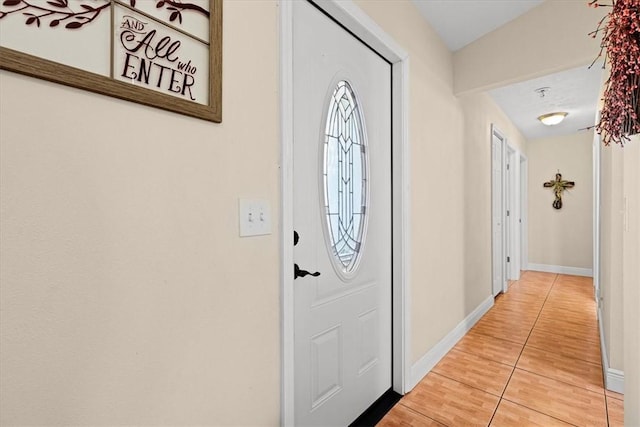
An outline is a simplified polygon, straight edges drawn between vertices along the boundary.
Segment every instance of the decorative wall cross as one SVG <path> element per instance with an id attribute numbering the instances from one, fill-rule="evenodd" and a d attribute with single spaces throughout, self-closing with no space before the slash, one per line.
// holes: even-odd
<path id="1" fill-rule="evenodd" d="M 543 186 L 546 188 L 553 188 L 555 195 L 555 199 L 552 205 L 555 209 L 562 209 L 562 192 L 566 189 L 575 187 L 575 182 L 572 181 L 562 180 L 562 175 L 558 172 L 555 176 L 555 180 L 549 181 L 544 183 Z"/>

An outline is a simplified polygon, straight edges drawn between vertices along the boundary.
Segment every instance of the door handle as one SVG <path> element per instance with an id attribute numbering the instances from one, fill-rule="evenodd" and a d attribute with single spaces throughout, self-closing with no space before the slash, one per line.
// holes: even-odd
<path id="1" fill-rule="evenodd" d="M 317 272 L 312 273 L 306 270 L 302 269 L 296 264 L 294 262 L 294 280 L 300 277 L 304 277 L 309 275 L 313 277 L 317 277 L 321 275 L 321 273 L 316 271 Z M 294 246 L 298 245 L 299 239 L 299 235 L 294 229 Z"/>
<path id="2" fill-rule="evenodd" d="M 306 270 L 300 269 L 298 265 L 294 263 L 294 280 L 298 278 L 299 277 L 304 277 L 308 275 L 315 277 L 317 277 L 321 275 L 321 273 L 316 271 L 317 272 L 312 273 Z"/>

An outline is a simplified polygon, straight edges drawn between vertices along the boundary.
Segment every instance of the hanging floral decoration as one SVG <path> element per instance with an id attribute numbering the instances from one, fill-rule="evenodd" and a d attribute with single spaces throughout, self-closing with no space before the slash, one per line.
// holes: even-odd
<path id="1" fill-rule="evenodd" d="M 608 60 L 610 70 L 610 74 L 605 86 L 603 107 L 601 111 L 600 121 L 595 127 L 597 132 L 602 135 L 604 144 L 608 146 L 611 142 L 623 144 L 629 140 L 629 135 L 640 133 L 640 0 L 612 0 L 611 4 L 600 3 L 596 0 L 589 1 L 589 7 L 610 7 L 611 11 L 600 21 L 596 29 L 588 34 L 594 38 L 601 33 L 602 37 L 600 52 L 592 66 L 606 53 L 603 69 Z"/>

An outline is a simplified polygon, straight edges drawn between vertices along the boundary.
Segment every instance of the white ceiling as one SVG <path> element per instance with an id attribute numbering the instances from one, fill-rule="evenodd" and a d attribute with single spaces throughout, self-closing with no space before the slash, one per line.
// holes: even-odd
<path id="1" fill-rule="evenodd" d="M 596 65 L 590 69 L 586 66 L 577 68 L 495 89 L 487 92 L 528 140 L 546 137 L 565 135 L 575 133 L 580 130 L 594 125 L 602 76 L 602 68 Z M 561 124 L 554 126 L 547 126 L 536 120 L 540 115 L 560 111 L 570 113 Z M 543 98 L 535 90 L 542 87 L 550 87 Z"/>
<path id="2" fill-rule="evenodd" d="M 455 51 L 521 15 L 544 1 L 542 0 L 413 0 L 424 17 L 438 34 L 451 51 Z"/>
<path id="3" fill-rule="evenodd" d="M 594 125 L 602 73 L 601 67 L 595 66 L 589 70 L 586 65 L 578 68 L 531 80 L 514 84 L 489 91 L 490 95 L 527 139 L 534 139 L 574 133 L 581 129 Z M 426 20 L 431 25 L 451 51 L 455 51 L 463 47 L 541 4 L 544 0 L 413 0 Z M 569 113 L 565 121 L 558 125 L 550 127 L 544 125 L 537 120 L 537 116 L 556 111 L 564 111 Z M 550 87 L 543 99 L 535 91 L 539 87 Z"/>

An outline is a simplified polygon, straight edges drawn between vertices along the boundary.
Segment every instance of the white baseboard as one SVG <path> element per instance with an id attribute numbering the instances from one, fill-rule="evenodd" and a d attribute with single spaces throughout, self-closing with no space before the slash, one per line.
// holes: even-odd
<path id="1" fill-rule="evenodd" d="M 616 369 L 611 368 L 607 368 L 605 379 L 606 385 L 606 389 L 612 391 L 622 394 L 624 394 L 624 372 Z"/>
<path id="2" fill-rule="evenodd" d="M 624 372 L 619 370 L 615 369 L 609 367 L 608 354 L 605 341 L 601 309 L 598 309 L 598 320 L 601 344 L 602 364 L 605 383 L 605 389 L 622 394 L 624 394 Z"/>
<path id="3" fill-rule="evenodd" d="M 485 300 L 472 312 L 430 350 L 417 362 L 411 368 L 411 382 L 407 391 L 412 390 L 450 350 L 475 324 L 494 304 L 494 298 L 491 296 Z"/>
<path id="4" fill-rule="evenodd" d="M 527 270 L 571 275 L 590 277 L 593 277 L 593 271 L 592 269 L 572 267 L 541 264 L 529 263 L 527 267 Z"/>
<path id="5" fill-rule="evenodd" d="M 599 336 L 600 336 L 601 354 L 603 373 L 606 381 L 607 370 L 609 366 L 608 358 L 608 354 L 606 346 L 602 316 L 602 311 L 600 306 L 597 311 L 598 316 Z"/>

